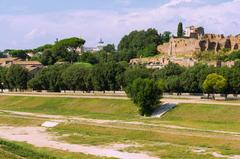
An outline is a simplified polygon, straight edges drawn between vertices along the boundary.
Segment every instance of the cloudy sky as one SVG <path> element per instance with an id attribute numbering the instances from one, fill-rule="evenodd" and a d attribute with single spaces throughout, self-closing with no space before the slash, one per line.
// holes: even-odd
<path id="1" fill-rule="evenodd" d="M 205 27 L 206 32 L 222 33 L 227 34 L 240 34 L 240 0 L 0 0 L 0 50 L 11 48 L 19 49 L 28 48 L 33 48 L 46 43 L 53 43 L 57 37 L 60 39 L 73 36 L 82 37 L 87 40 L 87 46 L 95 46 L 99 39 L 103 38 L 106 43 L 113 43 L 117 44 L 122 36 L 136 29 L 146 29 L 152 26 L 160 31 L 158 32 L 170 31 L 175 34 L 177 25 L 179 21 L 183 22 L 185 26 L 192 25 L 201 26 Z"/>

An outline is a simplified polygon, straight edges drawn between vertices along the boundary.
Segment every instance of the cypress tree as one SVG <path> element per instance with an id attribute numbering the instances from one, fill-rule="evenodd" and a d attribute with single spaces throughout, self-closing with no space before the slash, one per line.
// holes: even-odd
<path id="1" fill-rule="evenodd" d="M 181 21 L 178 25 L 177 36 L 179 37 L 183 37 L 183 23 Z"/>

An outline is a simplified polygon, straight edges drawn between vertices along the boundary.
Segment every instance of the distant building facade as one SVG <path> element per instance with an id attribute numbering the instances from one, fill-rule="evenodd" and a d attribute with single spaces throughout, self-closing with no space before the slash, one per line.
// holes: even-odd
<path id="1" fill-rule="evenodd" d="M 218 52 L 219 50 L 226 49 L 233 51 L 234 50 L 239 50 L 240 48 L 240 35 L 234 36 L 229 36 L 225 37 L 224 35 L 214 34 L 205 34 L 204 29 L 205 28 L 199 27 L 189 26 L 191 27 L 187 27 L 185 32 L 185 36 L 181 38 L 176 37 L 172 37 L 168 43 L 164 43 L 163 45 L 159 45 L 157 49 L 158 49 L 159 52 L 164 54 L 168 56 L 178 57 L 181 56 L 192 57 L 194 53 L 198 52 L 209 51 Z"/>
<path id="2" fill-rule="evenodd" d="M 83 47 L 83 52 L 92 52 L 92 53 L 100 51 L 106 46 L 103 40 L 101 38 L 100 40 L 96 46 L 94 47 Z"/>
<path id="3" fill-rule="evenodd" d="M 18 65 L 23 67 L 27 69 L 30 73 L 34 74 L 38 71 L 43 68 L 43 66 L 40 62 L 36 61 L 24 61 L 20 59 L 16 58 L 8 57 L 10 58 L 0 58 L 0 66 L 5 67 L 10 67 L 12 65 Z"/>

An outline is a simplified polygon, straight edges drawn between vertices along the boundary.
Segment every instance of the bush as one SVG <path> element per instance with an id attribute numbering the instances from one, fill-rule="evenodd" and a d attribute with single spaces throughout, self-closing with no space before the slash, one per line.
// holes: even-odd
<path id="1" fill-rule="evenodd" d="M 162 91 L 158 84 L 152 80 L 150 79 L 142 79 L 140 78 L 135 80 L 127 86 L 126 92 L 128 95 L 138 107 L 139 108 L 139 112 L 142 116 L 147 115 L 145 116 L 150 116 L 154 110 L 155 108 L 159 103 L 162 96 Z"/>

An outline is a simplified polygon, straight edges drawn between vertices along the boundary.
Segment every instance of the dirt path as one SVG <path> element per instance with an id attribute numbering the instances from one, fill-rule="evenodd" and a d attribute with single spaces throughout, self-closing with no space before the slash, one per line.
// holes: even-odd
<path id="1" fill-rule="evenodd" d="M 126 129 L 131 128 L 131 124 L 133 126 L 146 126 L 158 128 L 164 128 L 180 130 L 192 131 L 199 132 L 207 132 L 211 133 L 220 134 L 225 135 L 223 134 L 229 135 L 233 135 L 240 136 L 240 132 L 222 131 L 216 130 L 212 130 L 202 129 L 192 128 L 174 125 L 160 124 L 153 124 L 141 122 L 131 122 L 120 120 L 112 120 L 94 119 L 84 118 L 72 116 L 51 115 L 50 115 L 34 113 L 21 112 L 4 110 L 0 110 L 0 112 L 7 113 L 11 115 L 15 115 L 25 117 L 43 118 L 49 120 L 63 122 L 70 122 L 85 123 L 91 125 L 100 125 L 117 128 L 117 126 L 107 125 L 108 124 L 123 124 L 127 126 L 120 127 L 118 128 L 123 128 L 125 127 Z"/>
<path id="2" fill-rule="evenodd" d="M 123 159 L 160 159 L 156 157 L 152 157 L 146 154 L 142 153 L 131 153 L 119 151 L 115 149 L 99 147 L 95 146 L 86 146 L 82 145 L 70 144 L 58 141 L 54 138 L 54 136 L 46 132 L 46 128 L 38 127 L 0 127 L 0 136 L 1 138 L 14 141 L 25 142 L 34 146 L 39 147 L 51 148 L 72 152 L 81 153 L 104 157 L 113 157 Z"/>

